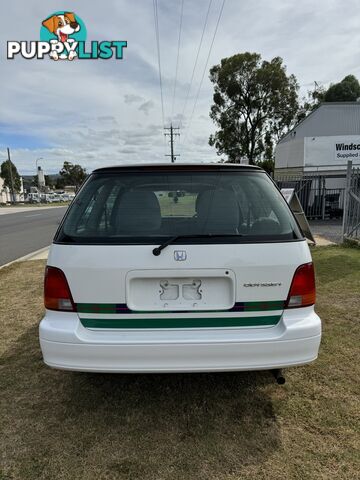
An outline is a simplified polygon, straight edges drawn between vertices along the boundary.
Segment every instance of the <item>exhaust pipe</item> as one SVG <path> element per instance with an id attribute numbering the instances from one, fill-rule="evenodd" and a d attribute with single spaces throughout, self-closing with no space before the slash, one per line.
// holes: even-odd
<path id="1" fill-rule="evenodd" d="M 281 369 L 276 369 L 272 370 L 273 377 L 275 378 L 278 385 L 282 385 L 285 384 L 286 381 L 285 378 L 282 373 Z"/>

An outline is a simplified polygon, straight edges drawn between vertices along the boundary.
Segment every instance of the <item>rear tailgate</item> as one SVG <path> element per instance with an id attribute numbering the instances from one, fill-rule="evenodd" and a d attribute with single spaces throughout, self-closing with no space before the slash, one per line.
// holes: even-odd
<path id="1" fill-rule="evenodd" d="M 305 240 L 280 243 L 209 245 L 170 245 L 156 258 L 152 253 L 153 246 L 149 245 L 52 245 L 47 265 L 62 268 L 67 278 L 81 323 L 85 327 L 91 329 L 166 329 L 255 327 L 262 328 L 275 326 L 280 320 L 295 270 L 300 264 L 310 262 L 312 258 Z"/>

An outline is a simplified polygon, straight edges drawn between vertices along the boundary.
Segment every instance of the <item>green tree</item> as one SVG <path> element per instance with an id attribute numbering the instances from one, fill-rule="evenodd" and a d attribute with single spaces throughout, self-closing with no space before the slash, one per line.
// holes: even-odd
<path id="1" fill-rule="evenodd" d="M 269 61 L 262 60 L 260 54 L 247 52 L 222 59 L 220 65 L 213 66 L 210 71 L 210 79 L 214 86 L 213 104 L 210 112 L 210 116 L 219 128 L 214 135 L 210 135 L 209 144 L 216 147 L 218 155 L 227 154 L 228 162 L 237 163 L 245 156 L 251 165 L 264 158 L 271 159 L 273 155 L 273 148 L 278 139 L 294 125 L 299 107 L 298 100 L 298 85 L 294 75 L 287 75 L 283 61 L 280 57 L 276 57 Z"/>
<path id="2" fill-rule="evenodd" d="M 296 124 L 303 120 L 306 116 L 316 109 L 324 101 L 324 97 L 326 92 L 325 88 L 321 86 L 317 86 L 312 90 L 308 90 L 307 95 L 303 97 L 298 111 L 296 119 Z"/>
<path id="3" fill-rule="evenodd" d="M 20 176 L 15 165 L 10 161 L 6 160 L 1 164 L 0 171 L 0 175 L 4 181 L 4 186 L 9 188 L 12 195 L 16 192 L 19 193 L 21 189 L 21 181 Z M 11 180 L 12 177 L 12 182 Z"/>
<path id="4" fill-rule="evenodd" d="M 360 84 L 354 75 L 348 75 L 340 82 L 336 84 L 332 84 L 327 90 L 322 86 L 318 86 L 313 90 L 308 92 L 306 97 L 303 97 L 297 116 L 297 123 L 304 119 L 307 115 L 317 108 L 323 102 L 352 101 L 356 101 L 360 96 Z"/>
<path id="5" fill-rule="evenodd" d="M 329 89 L 325 92 L 324 99 L 327 102 L 356 101 L 360 96 L 360 85 L 358 79 L 353 75 L 347 75 L 341 82 L 330 85 Z"/>
<path id="6" fill-rule="evenodd" d="M 60 177 L 58 180 L 57 184 L 65 186 L 68 185 L 75 186 L 75 190 L 77 191 L 86 178 L 87 174 L 86 173 L 86 169 L 77 164 L 73 164 L 70 162 L 65 161 L 62 168 L 59 173 Z"/>
<path id="7" fill-rule="evenodd" d="M 275 165 L 275 161 L 272 159 L 265 159 L 257 163 L 257 165 L 264 169 L 264 170 L 272 176 L 274 172 Z"/>
<path id="8" fill-rule="evenodd" d="M 45 175 L 45 183 L 47 187 L 52 188 L 54 187 L 54 183 L 52 177 L 49 175 Z"/>
<path id="9" fill-rule="evenodd" d="M 62 177 L 60 176 L 58 176 L 55 183 L 55 188 L 59 190 L 64 189 L 65 185 L 65 183 Z"/>

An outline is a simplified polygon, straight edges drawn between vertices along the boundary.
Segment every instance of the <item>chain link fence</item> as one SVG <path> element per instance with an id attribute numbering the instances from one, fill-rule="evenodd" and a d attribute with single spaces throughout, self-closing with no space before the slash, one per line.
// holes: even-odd
<path id="1" fill-rule="evenodd" d="M 301 177 L 291 176 L 275 180 L 280 188 L 294 188 L 302 206 L 306 216 L 309 220 L 316 219 L 324 219 L 342 218 L 344 206 L 345 188 L 326 188 L 326 176 L 322 175 L 305 175 Z"/>
<path id="2" fill-rule="evenodd" d="M 350 240 L 360 240 L 360 167 L 352 167 L 352 163 L 348 161 L 347 176 L 345 198 L 345 205 L 344 209 L 345 213 L 343 219 L 343 240 L 349 239 Z"/>

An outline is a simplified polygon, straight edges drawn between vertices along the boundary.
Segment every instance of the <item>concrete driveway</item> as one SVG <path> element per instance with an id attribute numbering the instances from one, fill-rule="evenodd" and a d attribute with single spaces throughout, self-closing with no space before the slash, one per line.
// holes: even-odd
<path id="1" fill-rule="evenodd" d="M 329 241 L 333 242 L 338 244 L 342 242 L 342 220 L 335 219 L 337 220 L 315 220 L 309 221 L 310 228 L 313 235 L 322 237 Z"/>

